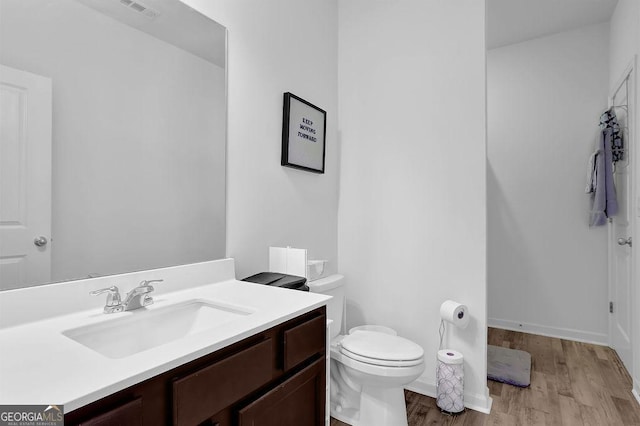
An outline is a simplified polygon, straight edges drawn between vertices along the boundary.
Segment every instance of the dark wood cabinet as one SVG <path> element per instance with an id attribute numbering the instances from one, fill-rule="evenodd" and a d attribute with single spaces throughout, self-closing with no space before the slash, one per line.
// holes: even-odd
<path id="1" fill-rule="evenodd" d="M 320 425 L 324 423 L 325 366 L 326 360 L 320 359 L 315 362 L 270 391 L 240 410 L 238 414 L 239 426 L 283 426 Z"/>
<path id="2" fill-rule="evenodd" d="M 269 382 L 272 378 L 270 358 L 272 351 L 272 339 L 268 339 L 188 375 L 173 382 L 173 425 L 180 425 L 198 424 L 206 420 L 219 411 Z"/>
<path id="3" fill-rule="evenodd" d="M 222 349 L 65 414 L 65 425 L 112 426 L 248 426 L 322 426 L 325 420 L 326 384 L 326 307 L 321 307 Z"/>
<path id="4" fill-rule="evenodd" d="M 283 347 L 284 351 L 283 360 L 284 370 L 287 371 L 303 362 L 312 356 L 324 350 L 325 346 L 324 340 L 326 329 L 326 318 L 320 317 L 315 317 L 304 322 L 296 326 L 289 328 L 284 331 Z"/>
<path id="5" fill-rule="evenodd" d="M 82 426 L 96 426 L 121 425 L 142 426 L 142 402 L 141 398 L 137 398 L 134 400 L 87 419 L 79 424 Z"/>

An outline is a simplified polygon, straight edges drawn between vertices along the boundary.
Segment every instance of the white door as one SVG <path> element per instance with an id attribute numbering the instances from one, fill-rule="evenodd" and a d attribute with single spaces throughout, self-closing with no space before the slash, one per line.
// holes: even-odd
<path id="1" fill-rule="evenodd" d="M 632 185 L 634 145 L 633 140 L 635 128 L 632 118 L 635 107 L 632 96 L 635 70 L 629 67 L 623 80 L 611 99 L 612 105 L 622 105 L 627 107 L 614 108 L 622 129 L 625 149 L 624 159 L 615 163 L 614 179 L 616 188 L 619 210 L 618 214 L 614 216 L 609 227 L 609 249 L 610 293 L 612 305 L 610 309 L 611 313 L 610 330 L 611 347 L 616 350 L 628 371 L 632 372 L 633 360 L 632 353 L 633 281 L 633 243 L 640 243 L 631 240 L 633 228 L 633 201 Z"/>
<path id="2" fill-rule="evenodd" d="M 50 281 L 51 265 L 51 140 L 52 118 L 52 84 L 51 79 L 0 65 L 0 290 L 26 286 Z"/>

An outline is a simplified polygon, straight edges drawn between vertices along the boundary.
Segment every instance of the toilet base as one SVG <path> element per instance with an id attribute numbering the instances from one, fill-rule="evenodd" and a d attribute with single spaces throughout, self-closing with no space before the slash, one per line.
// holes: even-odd
<path id="1" fill-rule="evenodd" d="M 407 419 L 406 406 L 403 388 L 388 388 L 368 386 L 364 386 L 360 398 L 360 410 L 346 408 L 342 409 L 338 409 L 334 403 L 331 404 L 331 416 L 342 422 L 352 426 L 408 426 Z"/>
<path id="2" fill-rule="evenodd" d="M 358 425 L 358 421 L 359 411 L 352 409 L 342 409 L 339 411 L 337 411 L 335 406 L 336 405 L 332 404 L 330 413 L 332 417 L 347 425 L 354 426 Z"/>
<path id="3" fill-rule="evenodd" d="M 389 425 L 400 426 L 407 426 L 406 406 L 403 388 L 389 388 L 365 386 L 361 395 L 360 418 L 360 425 L 377 426 L 385 426 Z"/>

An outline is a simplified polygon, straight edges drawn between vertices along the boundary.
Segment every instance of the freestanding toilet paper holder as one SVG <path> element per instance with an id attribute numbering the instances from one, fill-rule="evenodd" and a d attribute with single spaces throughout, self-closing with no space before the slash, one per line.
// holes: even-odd
<path id="1" fill-rule="evenodd" d="M 460 352 L 450 349 L 443 349 L 443 341 L 445 330 L 445 320 L 459 328 L 466 328 L 470 319 L 467 306 L 451 300 L 447 300 L 441 304 L 440 310 L 441 322 L 439 329 L 440 341 L 436 374 L 436 392 L 437 394 L 436 403 L 443 413 L 450 414 L 458 414 L 464 412 L 464 360 L 463 356 Z"/>

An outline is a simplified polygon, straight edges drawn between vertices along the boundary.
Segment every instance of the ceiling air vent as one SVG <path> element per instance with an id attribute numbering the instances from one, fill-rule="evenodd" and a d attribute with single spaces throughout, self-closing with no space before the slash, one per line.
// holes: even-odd
<path id="1" fill-rule="evenodd" d="M 154 19 L 161 14 L 159 12 L 149 7 L 138 1 L 130 0 L 119 0 L 120 4 L 126 7 L 135 12 L 143 15 L 150 19 Z"/>

